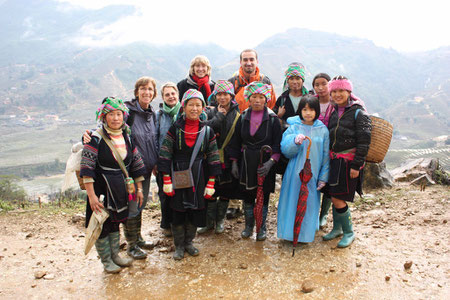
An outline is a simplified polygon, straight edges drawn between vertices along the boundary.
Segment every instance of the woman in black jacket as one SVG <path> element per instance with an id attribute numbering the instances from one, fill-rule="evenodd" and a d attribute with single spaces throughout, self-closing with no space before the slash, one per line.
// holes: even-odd
<path id="1" fill-rule="evenodd" d="M 215 233 L 224 233 L 224 221 L 228 206 L 229 200 L 237 198 L 238 181 L 231 174 L 231 162 L 229 156 L 229 146 L 238 119 L 240 115 L 238 105 L 234 100 L 234 87 L 229 81 L 223 80 L 219 80 L 216 84 L 213 92 L 211 96 L 214 100 L 215 106 L 207 108 L 208 121 L 205 121 L 207 125 L 211 126 L 216 134 L 221 164 L 222 172 L 216 179 L 216 188 L 214 196 L 207 202 L 207 210 L 206 227 L 199 228 L 198 233 L 203 233 L 215 227 Z"/>
<path id="2" fill-rule="evenodd" d="M 355 191 L 362 195 L 363 168 L 371 139 L 371 121 L 365 110 L 364 103 L 357 97 L 352 94 L 353 87 L 351 82 L 345 76 L 337 76 L 328 84 L 332 99 L 335 104 L 335 111 L 331 114 L 328 126 L 330 133 L 330 154 L 329 193 L 332 197 L 333 209 L 333 228 L 331 232 L 323 237 L 324 240 L 331 240 L 343 234 L 343 237 L 337 246 L 341 248 L 347 247 L 354 241 L 354 234 L 352 224 L 350 211 L 346 202 L 353 202 Z"/>

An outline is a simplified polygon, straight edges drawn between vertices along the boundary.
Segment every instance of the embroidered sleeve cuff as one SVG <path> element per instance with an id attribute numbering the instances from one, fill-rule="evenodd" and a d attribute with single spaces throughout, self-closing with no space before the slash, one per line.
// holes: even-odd
<path id="1" fill-rule="evenodd" d="M 136 182 L 141 182 L 145 180 L 144 176 L 140 176 L 136 178 L 133 180 Z"/>

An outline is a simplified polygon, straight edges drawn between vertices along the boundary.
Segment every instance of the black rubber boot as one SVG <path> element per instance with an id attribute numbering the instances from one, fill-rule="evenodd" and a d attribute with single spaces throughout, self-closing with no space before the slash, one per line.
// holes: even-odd
<path id="1" fill-rule="evenodd" d="M 184 253 L 185 249 L 184 245 L 185 241 L 185 226 L 183 225 L 172 225 L 172 234 L 174 242 L 175 247 L 175 251 L 172 257 L 176 260 L 180 260 L 184 258 Z"/>
<path id="2" fill-rule="evenodd" d="M 252 236 L 253 232 L 254 225 L 255 223 L 254 214 L 253 209 L 254 211 L 254 204 L 250 204 L 244 203 L 244 207 L 245 225 L 245 229 L 241 232 L 241 236 L 244 238 L 248 238 Z"/>
<path id="3" fill-rule="evenodd" d="M 197 232 L 200 234 L 205 233 L 210 230 L 214 228 L 214 226 L 216 218 L 217 205 L 217 201 L 215 200 L 211 201 L 207 200 L 206 217 L 206 227 L 203 227 L 199 228 Z"/>
<path id="4" fill-rule="evenodd" d="M 219 234 L 224 232 L 225 228 L 224 229 L 225 218 L 228 206 L 229 200 L 227 199 L 220 198 L 218 202 L 217 203 L 216 225 L 215 232 Z"/>
<path id="5" fill-rule="evenodd" d="M 144 259 L 147 257 L 147 253 L 140 248 L 137 243 L 138 241 L 138 221 L 139 223 L 138 216 L 133 218 L 128 218 L 124 225 L 124 231 L 127 242 L 128 243 L 127 250 L 128 255 L 132 257 L 134 259 Z"/>
<path id="6" fill-rule="evenodd" d="M 264 205 L 263 207 L 262 224 L 259 233 L 257 233 L 256 240 L 259 241 L 264 241 L 266 238 L 266 231 L 267 233 L 266 226 L 266 221 L 268 213 L 268 205 Z"/>
<path id="7" fill-rule="evenodd" d="M 185 238 L 184 249 L 192 256 L 198 256 L 199 254 L 199 250 L 193 246 L 193 240 L 195 237 L 197 231 L 197 227 L 188 221 L 186 221 L 185 226 Z"/>
<path id="8" fill-rule="evenodd" d="M 319 219 L 319 226 L 321 229 L 326 226 L 327 222 L 328 211 L 329 211 L 331 204 L 331 197 L 327 195 L 324 194 L 322 198 L 321 209 Z"/>
<path id="9" fill-rule="evenodd" d="M 140 213 L 137 217 L 136 215 L 137 221 L 137 244 L 140 248 L 147 249 L 152 249 L 156 246 L 152 243 L 148 242 L 144 240 L 141 234 L 142 220 L 142 213 Z"/>

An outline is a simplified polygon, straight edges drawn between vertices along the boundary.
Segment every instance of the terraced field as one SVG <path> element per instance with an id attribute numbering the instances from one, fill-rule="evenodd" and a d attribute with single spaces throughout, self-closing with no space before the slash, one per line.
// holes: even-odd
<path id="1" fill-rule="evenodd" d="M 434 147 L 436 148 L 414 149 L 390 149 L 385 159 L 388 169 L 391 169 L 400 166 L 404 162 L 409 159 L 424 158 L 438 158 L 441 165 L 445 170 L 450 171 L 450 147 Z"/>

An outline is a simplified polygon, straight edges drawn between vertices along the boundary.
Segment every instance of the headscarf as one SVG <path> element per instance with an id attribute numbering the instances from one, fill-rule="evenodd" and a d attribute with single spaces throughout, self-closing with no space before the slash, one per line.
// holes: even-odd
<path id="1" fill-rule="evenodd" d="M 179 115 L 181 111 L 183 116 L 185 115 L 184 109 L 187 102 L 191 99 L 192 99 L 196 98 L 201 100 L 203 108 L 207 107 L 206 106 L 206 103 L 201 92 L 195 89 L 188 89 L 184 94 L 181 101 L 181 105 L 182 109 L 180 109 L 175 120 L 178 119 L 178 115 Z M 203 110 L 199 117 L 200 121 L 205 121 L 207 118 L 207 116 L 204 110 Z"/>
<path id="2" fill-rule="evenodd" d="M 130 133 L 130 129 L 129 127 L 125 122 L 125 121 L 129 114 L 129 110 L 124 103 L 122 99 L 112 97 L 108 97 L 104 99 L 103 100 L 101 106 L 97 109 L 96 116 L 97 121 L 99 121 L 105 124 L 106 124 L 105 117 L 107 113 L 117 110 L 123 111 L 124 123 L 122 127 L 122 128 L 126 130 L 127 133 Z"/>
<path id="3" fill-rule="evenodd" d="M 288 80 L 289 78 L 294 77 L 300 77 L 302 80 L 304 84 L 305 80 L 305 67 L 300 63 L 291 63 L 288 67 L 288 68 L 285 72 L 285 80 L 283 86 L 283 92 L 289 89 Z M 303 95 L 308 93 L 308 92 L 304 86 L 302 86 L 302 93 Z"/>
<path id="4" fill-rule="evenodd" d="M 244 100 L 249 101 L 250 96 L 254 94 L 261 94 L 265 96 L 266 98 L 266 103 L 271 100 L 271 93 L 272 89 L 271 85 L 265 84 L 261 82 L 252 82 L 245 87 L 244 92 Z"/>
<path id="5" fill-rule="evenodd" d="M 218 80 L 215 85 L 214 92 L 213 90 L 213 95 L 217 95 L 219 93 L 226 93 L 230 94 L 233 99 L 235 95 L 234 92 L 234 87 L 232 83 L 226 80 Z"/>
<path id="6" fill-rule="evenodd" d="M 366 109 L 364 101 L 352 93 L 353 89 L 353 85 L 351 81 L 349 79 L 343 78 L 339 78 L 335 79 L 334 79 L 329 82 L 329 92 L 331 93 L 332 91 L 339 90 L 345 90 L 349 92 L 350 96 L 349 105 L 357 104 L 361 105 L 366 111 Z"/>

